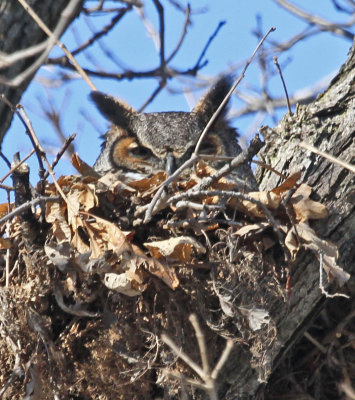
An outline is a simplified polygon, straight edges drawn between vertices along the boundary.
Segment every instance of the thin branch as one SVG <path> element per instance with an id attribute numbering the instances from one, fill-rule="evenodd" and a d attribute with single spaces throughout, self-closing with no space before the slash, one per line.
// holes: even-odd
<path id="1" fill-rule="evenodd" d="M 298 145 L 303 148 L 321 156 L 327 159 L 331 162 L 340 166 L 347 169 L 353 173 L 355 173 L 355 166 L 345 161 L 340 159 L 333 156 L 328 153 L 322 151 L 311 145 L 306 143 L 307 142 L 299 142 Z"/>
<path id="2" fill-rule="evenodd" d="M 49 39 L 47 48 L 37 60 L 27 69 L 10 81 L 4 83 L 11 86 L 17 86 L 30 76 L 41 66 L 51 50 L 54 44 L 58 45 L 64 52 L 69 60 L 72 62 L 76 69 L 93 91 L 97 89 L 96 88 L 87 75 L 63 43 L 59 39 L 62 34 L 71 20 L 71 18 L 75 13 L 81 4 L 82 0 L 71 0 L 67 6 L 62 12 L 58 23 L 53 33 L 50 30 L 42 20 L 28 4 L 25 0 L 17 0 L 24 8 L 28 13 L 36 22 L 43 31 L 48 35 Z"/>
<path id="3" fill-rule="evenodd" d="M 286 98 L 289 115 L 292 116 L 293 114 L 291 108 L 288 94 L 287 89 L 283 76 L 280 65 L 279 66 L 278 60 L 276 56 L 273 57 L 274 64 L 275 64 L 281 79 L 283 86 Z"/>
<path id="4" fill-rule="evenodd" d="M 322 18 L 317 15 L 311 14 L 291 3 L 285 0 L 274 0 L 276 3 L 294 15 L 301 18 L 303 21 L 307 21 L 312 24 L 317 25 L 323 30 L 330 31 L 336 34 L 347 38 L 348 39 L 353 40 L 354 36 L 353 33 L 345 29 L 341 28 L 341 24 L 331 22 L 326 20 Z M 342 24 L 346 26 L 350 24 Z"/>
<path id="5" fill-rule="evenodd" d="M 40 167 L 42 164 L 42 158 L 46 165 L 56 187 L 58 191 L 67 204 L 67 198 L 58 183 L 56 179 L 53 171 L 47 159 L 46 154 L 38 139 L 32 126 L 31 122 L 26 113 L 24 109 L 20 104 L 16 107 L 21 111 L 16 115 L 21 115 L 21 121 L 25 124 L 26 132 L 29 136 L 36 150 L 37 155 L 40 155 Z M 39 175 L 43 179 L 43 175 Z"/>
<path id="6" fill-rule="evenodd" d="M 209 38 L 201 53 L 201 54 L 192 70 L 196 70 L 196 71 L 201 68 L 201 65 L 205 65 L 207 64 L 207 61 L 206 61 L 202 64 L 201 64 L 202 60 L 206 53 L 208 48 L 217 35 L 221 28 L 225 25 L 226 21 L 220 21 L 217 27 L 210 37 Z"/>
<path id="7" fill-rule="evenodd" d="M 219 115 L 227 103 L 232 94 L 243 78 L 248 67 L 253 60 L 258 50 L 263 43 L 267 37 L 271 32 L 275 31 L 276 28 L 272 27 L 268 31 L 261 40 L 255 49 L 252 55 L 246 63 L 239 77 L 233 85 L 217 109 L 208 122 L 200 136 L 195 148 L 194 152 L 195 156 L 198 152 L 201 144 L 204 138 L 208 131 Z"/>
<path id="8" fill-rule="evenodd" d="M 176 355 L 184 361 L 190 368 L 196 372 L 196 374 L 200 376 L 200 377 L 204 375 L 204 371 L 187 355 L 181 350 L 177 347 L 177 346 L 167 335 L 163 334 L 161 337 L 162 341 L 170 347 Z"/>
<path id="9" fill-rule="evenodd" d="M 325 289 L 324 284 L 323 272 L 324 270 L 323 259 L 324 261 L 324 255 L 322 251 L 318 251 L 319 259 L 319 287 L 323 295 L 328 298 L 342 297 L 350 299 L 348 298 L 351 298 L 347 295 L 342 293 L 337 293 L 331 294 Z"/>
<path id="10" fill-rule="evenodd" d="M 11 111 L 17 115 L 24 126 L 26 130 L 26 133 L 29 137 L 36 153 L 36 154 L 38 161 L 40 170 L 39 173 L 40 177 L 42 177 L 44 173 L 44 167 L 42 161 L 41 154 L 43 149 L 41 149 L 38 145 L 38 140 L 36 144 L 36 142 L 30 133 L 32 129 L 32 126 L 30 121 L 27 117 L 27 121 L 24 119 L 28 116 L 23 116 L 19 110 L 23 107 L 19 105 L 16 107 L 8 100 L 4 94 L 0 94 L 0 98 L 11 110 Z"/>
<path id="11" fill-rule="evenodd" d="M 161 91 L 166 85 L 166 80 L 164 79 L 162 79 L 157 87 L 150 96 L 143 104 L 138 110 L 138 112 L 142 112 L 147 106 L 147 105 L 151 103 Z"/>
<path id="12" fill-rule="evenodd" d="M 211 376 L 212 379 L 216 379 L 219 374 L 220 371 L 228 359 L 234 344 L 232 340 L 230 339 L 228 339 L 226 343 L 226 346 L 221 356 L 213 370 Z"/>
<path id="13" fill-rule="evenodd" d="M 162 73 L 163 75 L 165 71 L 166 60 L 165 59 L 165 24 L 164 13 L 164 9 L 159 0 L 153 0 L 154 4 L 157 9 L 159 18 L 159 46 L 160 62 L 160 66 Z M 165 80 L 164 76 L 161 77 Z"/>
<path id="14" fill-rule="evenodd" d="M 167 65 L 175 56 L 181 47 L 186 36 L 187 32 L 187 27 L 190 22 L 190 18 L 191 8 L 189 4 L 188 4 L 186 8 L 185 15 L 185 19 L 183 27 L 182 33 L 175 48 L 167 59 L 166 62 Z"/>
<path id="15" fill-rule="evenodd" d="M 204 338 L 202 331 L 198 322 L 196 314 L 192 314 L 189 316 L 189 320 L 193 327 L 195 331 L 195 335 L 197 339 L 198 344 L 202 363 L 203 370 L 206 375 L 210 375 L 210 369 L 207 356 L 206 344 Z"/>
<path id="16" fill-rule="evenodd" d="M 0 183 L 1 183 L 9 176 L 18 168 L 29 158 L 34 154 L 35 150 L 34 148 L 27 156 L 23 158 L 20 162 L 10 169 L 10 171 L 3 176 L 4 177 L 0 179 Z"/>
<path id="17" fill-rule="evenodd" d="M 64 153 L 70 145 L 73 140 L 74 140 L 76 136 L 76 132 L 68 137 L 60 150 L 57 154 L 56 157 L 51 166 L 52 170 L 53 170 L 58 163 L 60 159 L 63 155 Z M 47 171 L 44 176 L 44 180 L 46 180 L 48 178 L 49 174 L 49 172 Z"/>
<path id="18" fill-rule="evenodd" d="M 41 52 L 45 50 L 45 49 L 48 45 L 48 39 L 47 39 L 41 43 L 35 45 L 27 48 L 19 50 L 14 53 L 10 54 L 7 54 L 3 52 L 0 52 L 0 69 L 7 68 L 19 61 L 24 59 L 27 58 L 32 57 Z"/>
<path id="19" fill-rule="evenodd" d="M 185 378 L 182 374 L 174 374 L 169 371 L 168 374 L 173 377 L 185 381 L 189 384 L 204 390 L 208 395 L 211 400 L 218 400 L 216 380 L 220 371 L 225 364 L 229 356 L 233 346 L 233 342 L 229 339 L 222 354 L 213 370 L 212 374 L 211 374 L 207 359 L 207 349 L 204 335 L 199 325 L 196 315 L 193 314 L 188 318 L 193 326 L 198 343 L 203 366 L 203 370 L 196 364 L 191 359 L 188 355 L 178 348 L 174 342 L 166 335 L 162 335 L 162 340 L 172 349 L 174 353 L 186 363 L 190 368 L 194 370 L 202 381 L 202 382 Z"/>
<path id="20" fill-rule="evenodd" d="M 197 192 L 206 188 L 223 176 L 227 174 L 237 167 L 251 160 L 263 146 L 263 144 L 260 140 L 258 135 L 252 141 L 249 147 L 237 156 L 229 163 L 212 175 L 203 179 L 202 181 L 193 188 Z M 166 187 L 177 178 L 184 169 L 189 167 L 201 158 L 197 155 L 192 154 L 191 158 L 178 168 L 167 180 L 163 182 L 151 201 L 148 205 L 140 208 L 137 212 L 139 213 L 146 211 L 144 222 L 145 223 L 149 222 L 152 218 L 153 212 L 158 201 L 161 197 Z"/>
<path id="21" fill-rule="evenodd" d="M 24 203 L 0 219 L 0 225 L 25 211 L 30 208 L 37 206 L 39 204 L 47 202 L 58 202 L 62 200 L 61 196 L 49 197 L 44 196 L 40 196 L 30 201 Z"/>
<path id="22" fill-rule="evenodd" d="M 111 21 L 98 32 L 93 34 L 93 36 L 83 43 L 77 48 L 70 53 L 74 56 L 86 49 L 99 40 L 103 36 L 107 35 L 116 25 L 126 13 L 127 11 L 132 10 L 130 6 L 120 11 L 116 16 L 111 19 Z M 64 61 L 66 57 L 62 55 L 62 57 L 51 58 L 47 61 L 50 63 L 60 64 Z"/>

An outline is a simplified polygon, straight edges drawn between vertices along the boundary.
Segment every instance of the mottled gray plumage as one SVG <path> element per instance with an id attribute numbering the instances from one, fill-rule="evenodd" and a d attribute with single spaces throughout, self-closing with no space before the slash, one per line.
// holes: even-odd
<path id="1" fill-rule="evenodd" d="M 204 128 L 230 89 L 232 81 L 230 76 L 223 76 L 216 83 L 197 104 L 191 112 L 176 112 L 138 113 L 123 102 L 109 95 L 98 92 L 92 92 L 91 97 L 100 111 L 113 125 L 105 135 L 102 150 L 94 166 L 95 170 L 101 174 L 111 171 L 119 171 L 129 179 L 135 179 L 155 173 L 160 170 L 165 170 L 169 173 L 189 159 Z M 236 130 L 229 125 L 226 116 L 226 109 L 224 109 L 207 134 L 200 149 L 201 154 L 236 157 L 242 150 L 238 143 Z M 246 191 L 257 190 L 257 184 L 249 166 L 243 165 L 231 173 L 228 178 L 234 181 L 238 181 L 240 187 Z M 226 161 L 210 162 L 215 168 L 223 165 Z"/>

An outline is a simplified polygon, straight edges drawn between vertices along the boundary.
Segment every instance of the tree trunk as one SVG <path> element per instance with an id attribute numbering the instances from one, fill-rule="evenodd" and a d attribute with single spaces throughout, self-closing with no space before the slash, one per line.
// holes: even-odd
<path id="1" fill-rule="evenodd" d="M 326 219 L 315 222 L 312 226 L 321 238 L 329 240 L 337 245 L 339 250 L 338 265 L 353 276 L 355 271 L 355 250 L 354 175 L 348 170 L 300 147 L 298 143 L 303 141 L 348 163 L 354 163 L 355 141 L 355 44 L 350 51 L 348 59 L 325 92 L 319 95 L 314 102 L 306 106 L 298 106 L 293 116 L 286 115 L 274 129 L 263 127 L 261 131 L 264 136 L 266 144 L 259 155 L 260 159 L 282 173 L 288 175 L 296 171 L 301 171 L 303 181 L 312 187 L 316 198 L 328 207 L 329 215 Z M 303 334 L 312 320 L 325 305 L 325 298 L 319 287 L 319 263 L 315 256 L 306 250 L 292 268 L 292 293 L 288 302 L 277 304 L 277 309 L 271 310 L 277 330 L 276 340 L 263 355 L 265 362 L 264 378 L 265 382 L 277 366 L 278 362 Z M 228 367 L 229 383 L 224 385 L 224 399 L 228 400 L 254 397 L 260 386 L 257 373 L 250 364 L 250 356 L 247 352 L 235 356 Z M 279 176 L 259 168 L 258 174 L 261 188 L 271 189 L 279 184 Z M 354 279 L 352 277 L 346 287 L 350 296 L 355 293 Z M 337 290 L 333 287 L 330 291 Z"/>
<path id="2" fill-rule="evenodd" d="M 13 0 L 2 0 L 0 6 L 0 52 L 7 54 L 12 54 L 20 50 L 25 49 L 40 43 L 48 37 L 32 18 L 18 2 Z M 62 11 L 70 1 L 67 0 L 34 0 L 29 2 L 30 5 L 49 28 L 52 30 L 55 26 Z M 13 104 L 17 104 L 20 100 L 22 95 L 33 78 L 34 74 L 17 87 L 11 87 L 0 82 L 0 94 L 4 94 L 9 101 Z M 32 57 L 20 59 L 19 61 L 7 68 L 1 70 L 1 80 L 10 80 L 18 75 L 32 64 L 38 56 L 38 54 Z M 5 103 L 0 102 L 0 149 L 3 138 L 11 123 L 13 114 L 9 108 Z"/>

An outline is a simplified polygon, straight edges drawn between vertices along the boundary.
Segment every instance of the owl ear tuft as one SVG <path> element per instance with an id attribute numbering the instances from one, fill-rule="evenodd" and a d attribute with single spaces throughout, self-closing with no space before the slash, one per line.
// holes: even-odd
<path id="1" fill-rule="evenodd" d="M 208 122 L 223 100 L 229 91 L 233 83 L 233 79 L 232 75 L 223 75 L 212 87 L 199 101 L 192 111 L 200 115 L 206 123 Z M 223 118 L 227 112 L 228 102 L 221 113 L 219 118 Z"/>
<path id="2" fill-rule="evenodd" d="M 128 129 L 131 122 L 132 116 L 136 114 L 135 110 L 127 104 L 120 100 L 112 96 L 103 93 L 98 91 L 94 91 L 90 93 L 90 97 L 94 102 L 97 107 L 102 114 L 106 118 L 111 122 L 116 125 Z"/>

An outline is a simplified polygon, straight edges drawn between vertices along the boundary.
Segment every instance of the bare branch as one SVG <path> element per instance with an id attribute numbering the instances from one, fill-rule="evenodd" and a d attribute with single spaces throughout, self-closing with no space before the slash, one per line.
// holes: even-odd
<path id="1" fill-rule="evenodd" d="M 290 117 L 291 116 L 293 115 L 291 108 L 288 94 L 287 89 L 283 76 L 277 57 L 275 56 L 273 59 L 280 76 L 283 86 L 285 93 L 287 104 Z"/>
<path id="2" fill-rule="evenodd" d="M 247 62 L 242 72 L 239 77 L 233 85 L 226 96 L 208 122 L 200 136 L 194 151 L 194 156 L 198 153 L 200 146 L 204 138 L 208 131 L 219 115 L 227 103 L 230 97 L 243 78 L 248 67 L 253 60 L 255 55 L 260 47 L 263 43 L 268 35 L 276 29 L 272 27 L 264 36 L 255 49 L 252 55 Z"/>
<path id="3" fill-rule="evenodd" d="M 319 26 L 323 30 L 329 31 L 346 38 L 352 40 L 354 36 L 352 32 L 342 28 L 342 26 L 349 26 L 353 25 L 354 21 L 352 18 L 347 24 L 343 24 L 335 23 L 328 21 L 318 16 L 307 12 L 286 0 L 274 0 L 276 3 L 294 15 L 299 17 L 303 20 L 307 21 L 312 24 Z"/>
<path id="4" fill-rule="evenodd" d="M 321 156 L 338 165 L 342 167 L 347 169 L 353 173 L 355 173 L 355 166 L 331 155 L 316 148 L 315 147 L 304 142 L 300 142 L 298 145 L 303 148 Z"/>
<path id="5" fill-rule="evenodd" d="M 42 203 L 49 202 L 57 202 L 62 200 L 63 199 L 59 196 L 53 197 L 40 196 L 30 201 L 24 203 L 0 219 L 0 225 L 11 219 L 16 216 L 19 215 L 30 208 L 34 207 Z"/>
<path id="6" fill-rule="evenodd" d="M 76 13 L 78 8 L 81 4 L 81 0 L 71 0 L 68 5 L 63 11 L 56 27 L 52 33 L 46 25 L 28 4 L 25 0 L 17 0 L 25 9 L 48 36 L 49 38 L 46 49 L 36 61 L 29 67 L 10 81 L 2 80 L 2 82 L 10 86 L 18 86 L 36 71 L 44 62 L 52 48 L 56 44 L 64 51 L 70 61 L 72 62 L 79 73 L 88 84 L 92 90 L 96 90 L 96 88 L 91 81 L 85 72 L 80 66 L 65 46 L 58 40 L 71 20 L 73 15 Z"/>

